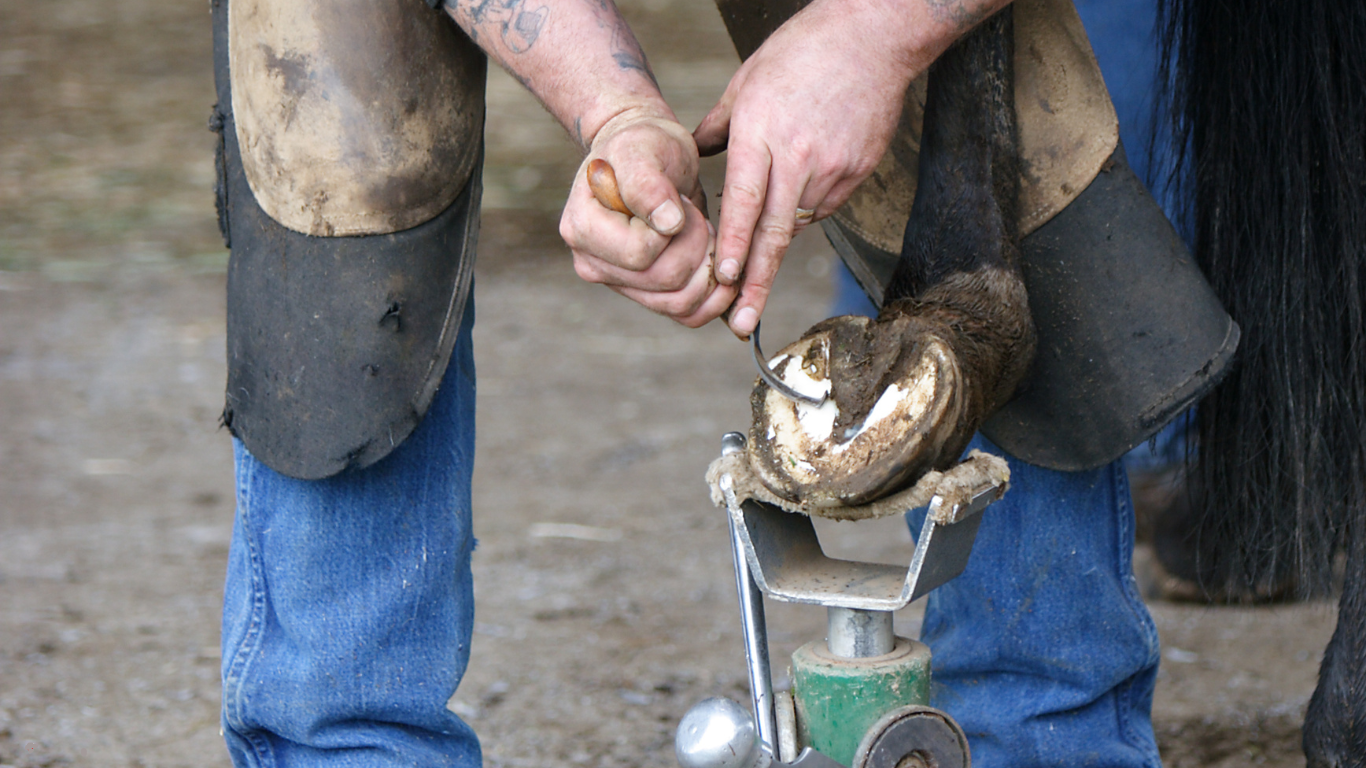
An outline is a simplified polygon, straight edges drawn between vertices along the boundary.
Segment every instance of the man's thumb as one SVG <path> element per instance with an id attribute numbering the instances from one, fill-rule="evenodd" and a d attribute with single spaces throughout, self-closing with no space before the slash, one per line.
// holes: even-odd
<path id="1" fill-rule="evenodd" d="M 708 157 L 718 154 L 726 149 L 728 141 L 731 113 L 731 105 L 729 101 L 723 98 L 703 119 L 694 131 L 693 136 L 701 156 Z"/>

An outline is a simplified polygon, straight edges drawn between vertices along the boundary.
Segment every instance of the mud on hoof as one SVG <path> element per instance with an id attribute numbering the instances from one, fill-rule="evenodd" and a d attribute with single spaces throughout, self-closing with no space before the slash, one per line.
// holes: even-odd
<path id="1" fill-rule="evenodd" d="M 779 497 L 815 507 L 864 504 L 907 487 L 931 470 L 944 470 L 956 462 L 982 421 L 1009 398 L 1027 370 L 1034 348 L 1034 333 L 1021 280 L 1010 271 L 989 267 L 974 272 L 956 274 L 916 298 L 889 303 L 877 320 L 849 315 L 823 321 L 768 361 L 777 375 L 800 392 L 829 398 L 820 407 L 791 401 L 758 380 L 751 396 L 753 418 L 748 446 L 751 465 L 763 483 Z"/>

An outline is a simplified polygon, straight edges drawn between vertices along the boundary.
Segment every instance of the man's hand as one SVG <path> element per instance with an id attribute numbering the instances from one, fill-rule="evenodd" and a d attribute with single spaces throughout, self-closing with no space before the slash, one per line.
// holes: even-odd
<path id="1" fill-rule="evenodd" d="M 624 200 L 633 216 L 612 212 L 595 202 L 580 168 L 562 217 L 561 234 L 574 252 L 576 270 L 586 280 L 603 283 L 647 307 L 690 325 L 699 325 L 720 314 L 734 297 L 734 287 L 716 287 L 709 261 L 715 232 L 706 220 L 703 194 L 697 178 L 698 154 L 694 140 L 665 103 L 642 50 L 612 0 L 555 3 L 544 0 L 445 0 L 446 11 L 476 43 L 538 97 L 592 160 L 602 157 L 614 166 Z"/>
<path id="2" fill-rule="evenodd" d="M 718 285 L 713 276 L 712 256 L 716 232 L 706 218 L 705 198 L 698 179 L 698 153 L 691 135 L 671 117 L 626 112 L 609 120 L 594 138 L 591 149 L 575 178 L 559 229 L 574 255 L 576 273 L 587 281 L 601 283 L 652 310 L 694 328 L 721 314 L 735 297 L 735 287 Z M 615 172 L 619 194 L 632 215 L 615 212 L 598 203 L 589 187 L 585 168 L 593 160 L 606 159 Z"/>
<path id="3" fill-rule="evenodd" d="M 737 285 L 740 293 L 729 317 L 731 329 L 743 339 L 756 327 L 782 259 L 795 231 L 834 212 L 872 171 L 885 152 L 898 122 L 906 89 L 951 43 L 1010 0 L 815 0 L 779 28 L 737 71 L 720 101 L 693 133 L 703 155 L 729 151 L 718 231 L 716 275 L 722 285 Z"/>
<path id="4" fill-rule="evenodd" d="M 900 24 L 888 10 L 897 4 L 874 4 L 857 0 L 816 0 L 778 29 L 737 71 L 721 99 L 694 132 L 703 155 L 728 150 L 726 176 L 721 203 L 716 274 L 722 285 L 736 285 L 741 292 L 729 319 L 732 330 L 742 338 L 752 332 L 762 312 L 776 272 L 796 230 L 833 212 L 876 167 L 894 132 L 909 82 L 923 69 L 905 55 Z M 815 212 L 799 217 L 799 209 Z"/>

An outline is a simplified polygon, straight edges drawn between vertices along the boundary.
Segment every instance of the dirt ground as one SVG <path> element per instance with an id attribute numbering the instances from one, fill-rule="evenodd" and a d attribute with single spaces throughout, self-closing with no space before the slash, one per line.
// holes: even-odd
<path id="1" fill-rule="evenodd" d="M 226 766 L 217 726 L 217 613 L 233 508 L 229 437 L 216 426 L 224 377 L 223 274 L 226 257 L 214 225 L 208 108 L 212 102 L 207 3 L 135 0 L 28 3 L 0 0 L 0 766 Z M 475 481 L 477 620 L 472 667 L 451 706 L 481 732 L 490 766 L 672 766 L 673 725 L 692 702 L 715 693 L 745 699 L 746 686 L 724 519 L 709 505 L 701 477 L 724 431 L 745 428 L 752 369 L 744 347 L 717 326 L 689 333 L 575 277 L 555 232 L 556 208 L 577 161 L 558 128 L 504 74 L 490 79 L 488 191 L 478 273 L 479 448 Z M 1331 604 L 1217 609 L 1152 601 L 1164 648 L 1154 716 L 1169 766 L 1299 766 L 1299 723 L 1335 616 Z M 666 92 L 686 122 L 695 122 L 720 93 L 736 62 L 714 11 L 704 2 L 633 0 L 628 6 Z M 820 318 L 829 298 L 830 251 L 818 235 L 804 238 L 789 257 L 764 328 L 774 347 Z M 899 526 L 857 524 L 825 531 L 834 552 L 877 561 L 908 557 L 910 539 Z M 820 609 L 770 605 L 775 660 L 824 631 Z M 898 631 L 915 636 L 920 612 L 914 605 L 897 618 Z"/>

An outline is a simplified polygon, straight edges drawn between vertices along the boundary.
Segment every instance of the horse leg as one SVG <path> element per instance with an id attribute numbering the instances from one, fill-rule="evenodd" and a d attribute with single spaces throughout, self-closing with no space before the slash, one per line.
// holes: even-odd
<path id="1" fill-rule="evenodd" d="M 790 383 L 830 394 L 819 408 L 789 401 L 760 382 L 754 391 L 750 462 L 766 485 L 781 497 L 817 506 L 862 504 L 905 487 L 927 472 L 954 464 L 981 422 L 1012 395 L 1033 356 L 1034 332 L 1018 262 L 1017 232 L 1018 156 L 1013 96 L 1013 29 L 1010 8 L 1006 8 L 943 54 L 930 70 L 917 189 L 898 266 L 877 319 L 847 316 L 823 321 L 773 359 L 774 370 Z"/>
<path id="2" fill-rule="evenodd" d="M 1303 731 L 1303 747 L 1309 768 L 1363 768 L 1366 764 L 1366 553 L 1359 544 L 1348 551 L 1346 578 L 1340 600 L 1337 626 L 1324 654 L 1318 685 L 1310 700 Z"/>

